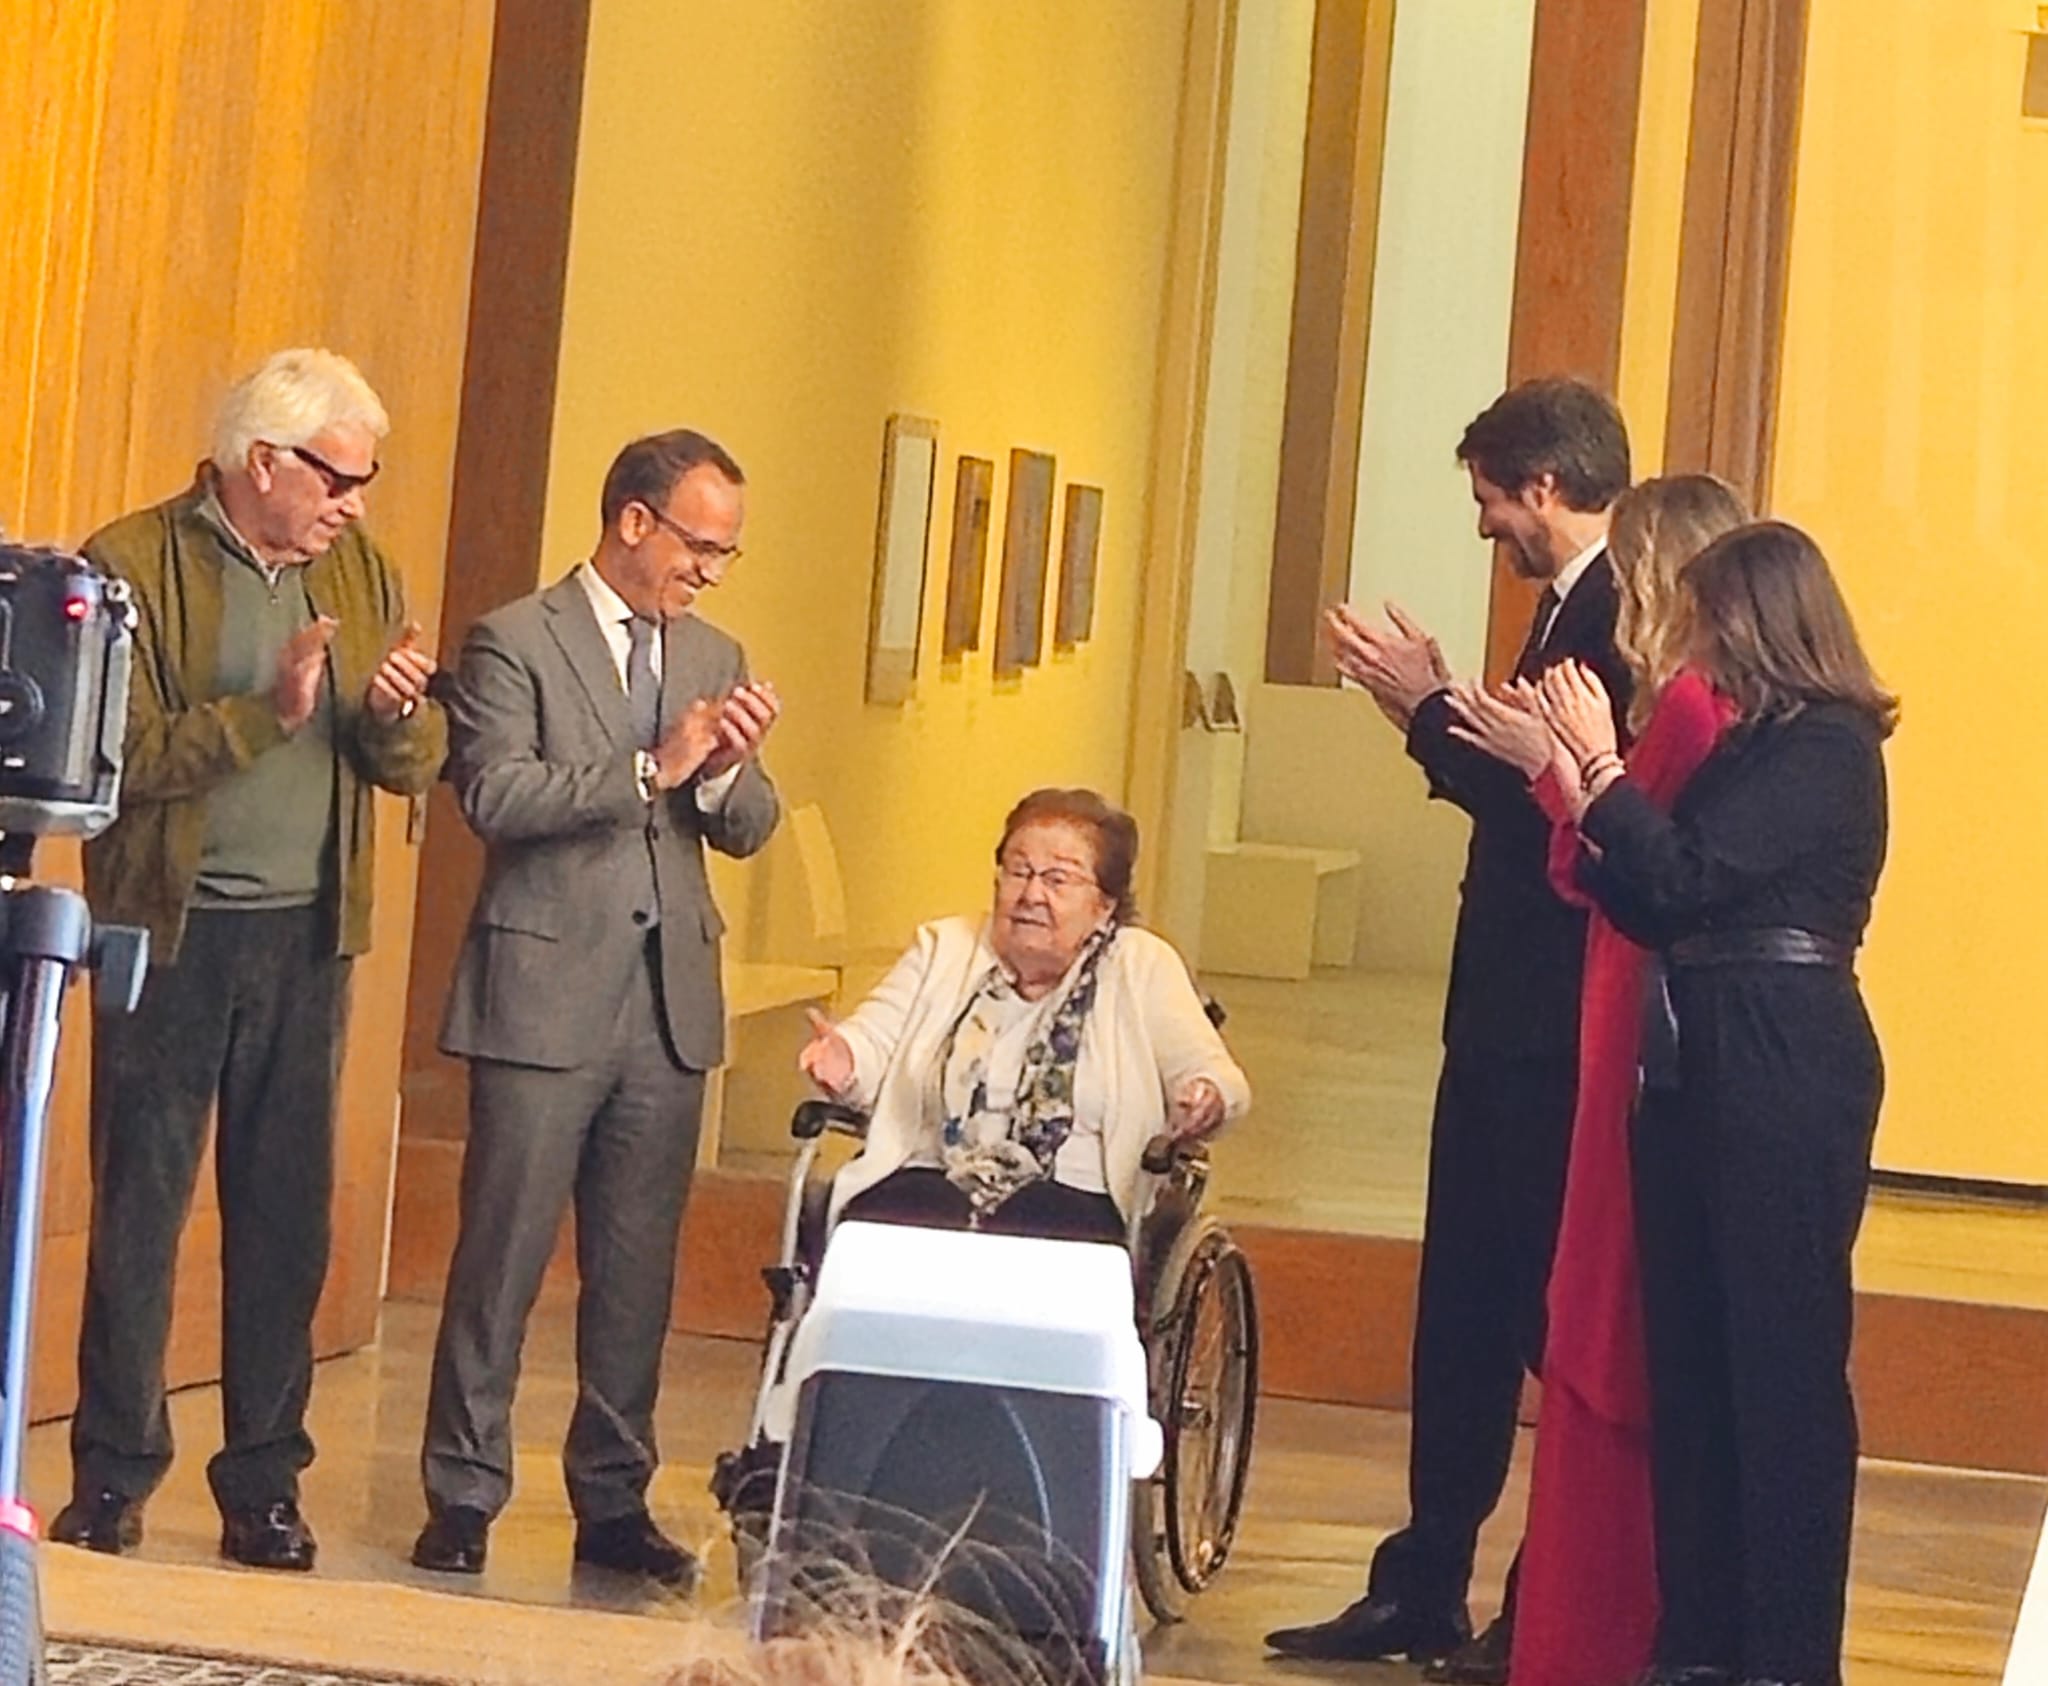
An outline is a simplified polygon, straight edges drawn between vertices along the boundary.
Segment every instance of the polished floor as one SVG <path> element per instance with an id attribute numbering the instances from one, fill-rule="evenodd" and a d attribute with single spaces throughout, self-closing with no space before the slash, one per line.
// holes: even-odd
<path id="1" fill-rule="evenodd" d="M 1229 1011 L 1226 1034 L 1255 1087 L 1253 1113 L 1216 1144 L 1215 1208 L 1229 1218 L 1278 1227 L 1415 1238 L 1421 1233 L 1431 1108 L 1439 1061 L 1442 977 L 1328 969 L 1301 983 L 1237 977 L 1204 980 Z M 1865 1291 L 2048 1309 L 2048 1207 L 1878 1191 L 1871 1203 L 1857 1257 L 1858 1286 Z"/>
<path id="2" fill-rule="evenodd" d="M 555 1450 L 572 1401 L 571 1334 L 566 1306 L 551 1301 L 535 1320 L 518 1407 L 519 1493 L 494 1534 L 489 1570 L 476 1581 L 426 1575 L 405 1561 L 420 1516 L 415 1463 L 433 1321 L 429 1307 L 390 1305 L 381 1348 L 322 1366 L 316 1391 L 314 1428 L 323 1453 L 306 1480 L 306 1510 L 322 1537 L 321 1577 L 416 1585 L 526 1603 L 643 1611 L 674 1619 L 676 1607 L 602 1575 L 570 1573 L 568 1521 Z M 1414 1671 L 1395 1664 L 1333 1670 L 1267 1663 L 1258 1639 L 1266 1627 L 1325 1614 L 1352 1596 L 1373 1543 L 1401 1519 L 1405 1419 L 1385 1414 L 1272 1400 L 1264 1408 L 1246 1523 L 1230 1568 L 1184 1627 L 1152 1636 L 1147 1655 L 1160 1672 L 1219 1682 L 1414 1679 Z M 1852 1686 L 1997 1677 L 2048 1498 L 2048 1483 L 1872 1464 L 1863 1477 L 1849 1676 Z M 666 1462 L 653 1496 L 664 1524 L 706 1551 L 711 1569 L 702 1604 L 731 1616 L 732 1563 L 703 1483 L 711 1457 L 741 1433 L 750 1401 L 756 1355 L 746 1343 L 680 1338 L 672 1343 L 660 1423 Z M 184 1450 L 149 1513 L 144 1558 L 195 1564 L 215 1561 L 216 1523 L 204 1486 L 203 1462 L 217 1435 L 218 1393 L 205 1387 L 175 1397 L 172 1420 Z M 34 1429 L 29 1454 L 30 1494 L 47 1516 L 65 1496 L 64 1424 Z M 1521 1500 L 1520 1468 L 1506 1508 L 1484 1541 L 1478 1598 L 1495 1596 Z"/>

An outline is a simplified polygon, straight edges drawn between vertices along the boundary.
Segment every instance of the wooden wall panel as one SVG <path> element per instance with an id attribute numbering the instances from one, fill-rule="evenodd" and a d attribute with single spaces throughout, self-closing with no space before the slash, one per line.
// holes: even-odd
<path id="1" fill-rule="evenodd" d="M 1742 0 L 1737 4 L 1702 8 L 1697 46 L 1674 338 L 1671 357 L 1665 472 L 1715 472 L 1737 488 L 1754 511 L 1768 508 L 1790 257 L 1793 200 L 1808 14 L 1807 0 Z"/>
<path id="2" fill-rule="evenodd" d="M 1509 364 L 1510 381 L 1552 374 L 1577 375 L 1613 393 L 1619 374 L 1637 118 L 1641 92 L 1647 0 L 1537 0 Z M 1497 556 L 1491 597 L 1487 671 L 1496 678 L 1505 673 L 1524 639 L 1536 592 Z"/>
<path id="3" fill-rule="evenodd" d="M 441 645 L 452 659 L 470 623 L 486 612 L 533 589 L 537 581 L 552 437 L 590 0 L 500 0 L 476 218 L 476 272 L 468 303 L 467 339 L 447 550 L 460 564 L 451 571 L 441 613 Z M 408 1017 L 404 1035 L 402 1127 L 408 1139 L 459 1140 L 466 1134 L 467 1066 L 436 1048 L 440 1019 L 483 865 L 483 848 L 462 820 L 445 784 L 432 795 L 420 871 L 434 893 L 420 904 L 412 951 Z M 443 1254 L 453 1245 L 454 1207 L 407 1202 L 401 1186 L 401 1210 L 432 1226 Z M 401 1154 L 397 1177 L 406 1179 L 410 1162 Z"/>
<path id="4" fill-rule="evenodd" d="M 1395 0 L 1367 0 L 1366 5 L 1321 4 L 1316 12 L 1294 299 L 1267 624 L 1265 679 L 1270 683 L 1335 683 L 1335 672 L 1320 637 L 1324 608 L 1348 595 L 1363 419 L 1363 404 L 1393 47 Z"/>
<path id="5" fill-rule="evenodd" d="M 0 0 L 0 100 L 17 137 L 0 152 L 0 522 L 13 535 L 74 544 L 111 517 L 179 490 L 204 452 L 211 413 L 229 382 L 269 351 L 294 343 L 328 344 L 358 360 L 393 414 L 387 471 L 371 495 L 370 523 L 401 564 L 418 619 L 438 625 L 493 13 L 492 0 L 352 0 L 348 6 L 281 6 L 258 0 Z M 317 1331 L 323 1351 L 371 1339 L 381 1285 L 416 861 L 399 802 L 382 812 L 376 949 L 358 971 L 344 1094 L 336 1264 Z M 81 993 L 67 1015 L 46 1225 L 50 1240 L 34 1402 L 40 1415 L 68 1408 L 89 1191 L 84 1119 L 88 1027 Z M 173 1379 L 199 1380 L 217 1364 L 215 1251 L 205 1189 L 181 1270 Z M 48 876 L 76 881 L 76 848 L 53 847 L 42 865 Z"/>

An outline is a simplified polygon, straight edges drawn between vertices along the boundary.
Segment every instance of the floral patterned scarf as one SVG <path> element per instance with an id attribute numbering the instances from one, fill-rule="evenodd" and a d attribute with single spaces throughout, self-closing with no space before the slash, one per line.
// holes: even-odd
<path id="1" fill-rule="evenodd" d="M 948 1179 L 969 1196 L 976 1223 L 1028 1184 L 1051 1177 L 1056 1159 L 1074 1128 L 1075 1073 L 1085 1025 L 1095 999 L 1101 963 L 1117 930 L 1112 926 L 1090 937 L 1063 993 L 1052 1005 L 1027 1047 L 1004 1134 L 998 1139 L 976 1138 L 974 1119 L 998 1112 L 988 1104 L 985 1074 L 977 1072 L 968 1105 L 957 1113 L 944 1104 L 945 1074 L 963 1026 L 983 999 L 1009 986 L 1000 966 L 989 968 L 955 1019 L 939 1051 L 935 1080 L 940 1099 L 942 1156 Z"/>

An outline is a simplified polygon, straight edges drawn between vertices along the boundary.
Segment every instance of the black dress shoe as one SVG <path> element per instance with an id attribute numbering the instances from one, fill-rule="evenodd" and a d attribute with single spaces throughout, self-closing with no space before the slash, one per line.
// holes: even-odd
<path id="1" fill-rule="evenodd" d="M 1424 1669 L 1424 1680 L 1451 1686 L 1506 1686 L 1509 1676 L 1512 1629 L 1507 1619 L 1498 1618 L 1480 1634 Z"/>
<path id="2" fill-rule="evenodd" d="M 1637 1677 L 1630 1686 L 1736 1686 L 1735 1678 L 1731 1671 L 1723 1667 L 1702 1665 L 1658 1665 Z"/>
<path id="3" fill-rule="evenodd" d="M 1325 1623 L 1274 1630 L 1264 1637 L 1268 1649 L 1283 1656 L 1315 1660 L 1368 1661 L 1403 1654 L 1418 1662 L 1438 1658 L 1455 1650 L 1470 1638 L 1469 1617 L 1461 1604 L 1447 1609 L 1428 1609 L 1368 1594 Z"/>
<path id="4" fill-rule="evenodd" d="M 220 1551 L 224 1557 L 252 1568 L 309 1572 L 314 1566 L 318 1544 L 293 1499 L 279 1499 L 259 1508 L 224 1511 Z"/>
<path id="5" fill-rule="evenodd" d="M 686 1590 L 695 1587 L 701 1571 L 697 1558 L 663 1534 L 644 1510 L 621 1517 L 578 1524 L 573 1552 L 576 1563 L 639 1576 L 668 1587 Z"/>
<path id="6" fill-rule="evenodd" d="M 491 1516 L 481 1508 L 457 1505 L 434 1509 L 412 1547 L 411 1562 L 419 1568 L 437 1572 L 476 1575 L 485 1567 Z"/>
<path id="7" fill-rule="evenodd" d="M 109 1489 L 102 1489 L 92 1494 L 75 1496 L 56 1516 L 48 1533 L 52 1541 L 111 1555 L 124 1555 L 141 1544 L 143 1502 Z"/>

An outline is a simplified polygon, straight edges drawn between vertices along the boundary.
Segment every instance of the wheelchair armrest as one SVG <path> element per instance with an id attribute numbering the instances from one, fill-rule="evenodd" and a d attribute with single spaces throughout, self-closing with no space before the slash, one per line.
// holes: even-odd
<path id="1" fill-rule="evenodd" d="M 799 1104 L 792 1118 L 791 1136 L 798 1141 L 815 1140 L 831 1129 L 864 1140 L 869 1120 L 864 1112 L 843 1103 L 821 1098 L 811 1098 Z"/>

